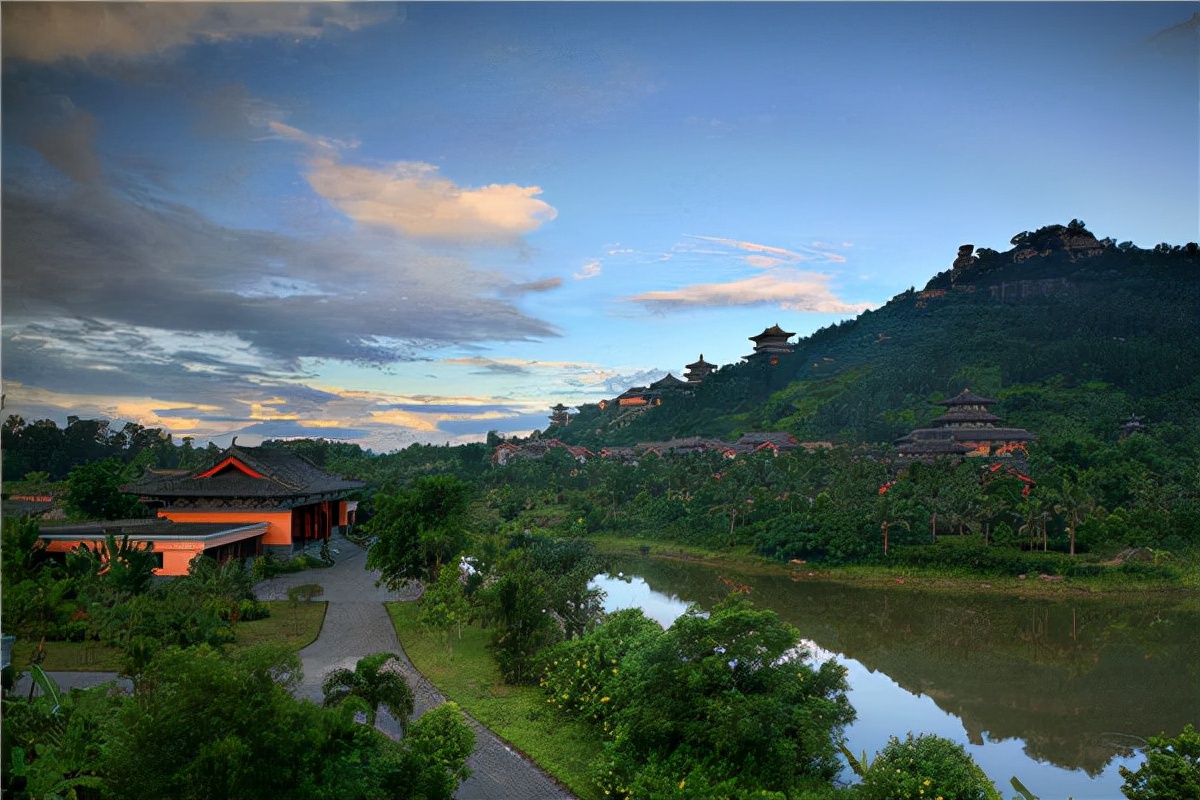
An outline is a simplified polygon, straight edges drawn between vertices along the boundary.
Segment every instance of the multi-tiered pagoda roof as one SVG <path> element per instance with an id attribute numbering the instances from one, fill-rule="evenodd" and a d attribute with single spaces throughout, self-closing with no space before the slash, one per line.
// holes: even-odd
<path id="1" fill-rule="evenodd" d="M 974 394 L 967 388 L 954 397 L 939 403 L 947 412 L 932 421 L 928 427 L 914 430 L 895 442 L 899 456 L 906 459 L 927 460 L 945 456 L 959 457 L 970 456 L 997 456 L 1004 457 L 1023 454 L 1027 443 L 1037 437 L 1023 429 L 1003 426 L 1001 418 L 990 412 L 989 407 L 997 402 L 993 399 Z"/>
<path id="2" fill-rule="evenodd" d="M 748 338 L 755 343 L 754 353 L 744 357 L 748 359 L 763 355 L 773 355 L 790 354 L 793 350 L 787 339 L 796 334 L 784 330 L 776 324 L 766 329 L 760 334 Z"/>
<path id="3" fill-rule="evenodd" d="M 697 384 L 703 381 L 710 373 L 716 369 L 716 366 L 704 360 L 703 354 L 700 354 L 698 361 L 687 365 L 684 377 L 690 383 Z"/>

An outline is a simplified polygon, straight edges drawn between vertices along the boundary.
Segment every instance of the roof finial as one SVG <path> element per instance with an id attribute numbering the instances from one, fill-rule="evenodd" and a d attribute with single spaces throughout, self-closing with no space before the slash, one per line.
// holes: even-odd
<path id="1" fill-rule="evenodd" d="M 230 446 L 232 447 L 236 446 L 236 439 L 237 439 L 236 435 L 232 437 Z"/>

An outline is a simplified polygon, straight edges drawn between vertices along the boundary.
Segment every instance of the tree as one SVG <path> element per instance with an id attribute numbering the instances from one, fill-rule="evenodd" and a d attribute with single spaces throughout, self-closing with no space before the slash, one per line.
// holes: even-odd
<path id="1" fill-rule="evenodd" d="M 407 791 L 393 795 L 436 800 L 449 800 L 454 796 L 459 784 L 472 773 L 465 763 L 473 751 L 475 742 L 474 734 L 456 703 L 447 702 L 427 712 L 414 722 L 404 740 L 412 767 L 402 772 L 408 777 Z"/>
<path id="2" fill-rule="evenodd" d="M 1144 761 L 1136 771 L 1121 766 L 1119 772 L 1124 779 L 1122 792 L 1130 800 L 1189 800 L 1200 796 L 1200 733 L 1189 723 L 1178 737 L 1157 736 L 1149 738 Z"/>
<path id="3" fill-rule="evenodd" d="M 1064 516 L 1069 536 L 1069 554 L 1075 556 L 1076 533 L 1079 526 L 1096 510 L 1097 504 L 1095 497 L 1089 486 L 1091 482 L 1091 471 L 1086 471 L 1073 480 L 1069 477 L 1064 477 L 1062 484 L 1057 493 L 1057 501 L 1054 505 L 1054 512 Z"/>
<path id="4" fill-rule="evenodd" d="M 382 652 L 369 655 L 358 660 L 353 670 L 342 668 L 328 672 L 322 684 L 325 706 L 340 706 L 354 712 L 365 714 L 367 726 L 374 727 L 379 706 L 384 706 L 399 724 L 402 730 L 407 727 L 407 721 L 413 710 L 414 702 L 413 694 L 400 668 L 403 662 L 400 656 L 394 653 Z"/>
<path id="5" fill-rule="evenodd" d="M 547 683 L 560 686 L 562 675 L 577 672 L 586 685 L 591 683 L 591 665 L 581 666 L 593 641 L 610 660 L 617 659 L 615 678 L 598 685 L 610 694 L 589 705 L 613 706 L 601 716 L 603 729 L 611 740 L 605 752 L 607 766 L 601 788 L 620 795 L 648 796 L 691 780 L 697 796 L 706 796 L 698 780 L 721 796 L 747 796 L 759 792 L 784 792 L 801 797 L 807 781 L 829 782 L 839 771 L 835 739 L 855 715 L 845 697 L 845 669 L 832 661 L 813 667 L 799 643 L 799 633 L 773 612 L 753 607 L 742 595 L 732 595 L 705 614 L 694 608 L 657 636 L 628 616 L 621 621 L 631 635 L 620 637 L 615 650 L 603 626 L 574 649 L 579 662 L 560 663 Z M 621 657 L 620 649 L 628 639 L 637 644 Z"/>
<path id="6" fill-rule="evenodd" d="M 434 581 L 442 564 L 449 562 L 458 556 L 467 543 L 466 516 L 473 492 L 473 485 L 452 475 L 436 475 L 417 478 L 410 488 L 391 495 L 380 493 L 374 499 L 375 515 L 364 526 L 364 532 L 377 538 L 368 553 L 367 568 L 380 570 L 380 581 L 393 589 L 410 580 Z"/>
<path id="7" fill-rule="evenodd" d="M 74 519 L 87 520 L 113 520 L 146 517 L 146 508 L 138 500 L 136 496 L 123 493 L 120 488 L 125 479 L 124 467 L 117 458 L 81 464 L 72 469 L 68 478 L 64 504 L 69 515 Z"/>
<path id="8" fill-rule="evenodd" d="M 433 628 L 444 629 L 454 625 L 460 639 L 462 634 L 462 627 L 467 621 L 470 607 L 465 594 L 460 570 L 446 568 L 441 570 L 436 582 L 427 587 L 421 598 L 421 607 L 420 622 Z"/>
<path id="9" fill-rule="evenodd" d="M 110 533 L 106 535 L 103 547 L 102 559 L 107 568 L 102 581 L 122 597 L 141 594 L 149 588 L 152 582 L 157 561 L 153 548 L 153 542 L 147 542 L 141 545 L 131 544 L 126 534 L 119 541 L 114 534 Z"/>

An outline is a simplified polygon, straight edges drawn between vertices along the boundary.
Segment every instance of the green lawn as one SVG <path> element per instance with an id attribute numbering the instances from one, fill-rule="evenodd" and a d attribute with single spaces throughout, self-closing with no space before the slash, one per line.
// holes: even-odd
<path id="1" fill-rule="evenodd" d="M 239 648 L 270 641 L 282 642 L 297 651 L 315 641 L 320 632 L 327 604 L 322 601 L 293 603 L 289 601 L 265 601 L 272 614 L 265 619 L 239 623 L 235 629 L 236 639 L 232 647 Z M 121 651 L 91 642 L 45 642 L 46 657 L 41 666 L 48 671 L 63 671 L 108 672 L 119 671 L 121 664 Z M 18 641 L 14 644 L 13 663 L 18 670 L 26 669 L 35 647 L 35 642 Z"/>
<path id="2" fill-rule="evenodd" d="M 461 638 L 427 630 L 417 623 L 418 603 L 387 603 L 397 634 L 410 660 L 446 697 L 456 702 L 474 718 L 527 755 L 579 797 L 588 800 L 602 798 L 601 794 L 590 778 L 590 765 L 601 753 L 601 739 L 590 728 L 575 720 L 565 719 L 547 707 L 545 695 L 536 687 L 504 684 L 487 645 L 488 632 L 474 626 L 464 629 Z"/>

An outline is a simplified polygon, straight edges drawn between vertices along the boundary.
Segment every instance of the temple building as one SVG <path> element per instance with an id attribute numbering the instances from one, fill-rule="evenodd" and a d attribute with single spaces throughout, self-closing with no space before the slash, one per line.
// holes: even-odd
<path id="1" fill-rule="evenodd" d="M 680 390 L 689 391 L 692 387 L 690 383 L 675 377 L 673 373 L 669 373 L 659 380 L 650 384 L 649 389 L 659 393 Z"/>
<path id="2" fill-rule="evenodd" d="M 794 351 L 787 340 L 795 333 L 785 331 L 776 324 L 766 329 L 760 334 L 748 338 L 755 343 L 754 353 L 743 357 L 747 360 L 761 356 L 773 357 L 772 363 L 776 363 L 773 359 L 779 355 L 789 354 Z"/>
<path id="3" fill-rule="evenodd" d="M 284 448 L 240 447 L 233 445 L 218 456 L 215 465 L 180 474 L 147 472 L 141 479 L 121 489 L 126 492 L 138 494 L 146 504 L 158 507 L 157 517 L 179 524 L 181 529 L 193 523 L 217 524 L 228 530 L 249 526 L 261 526 L 262 531 L 255 544 L 256 551 L 268 548 L 287 554 L 298 551 L 308 545 L 328 539 L 335 527 L 349 525 L 357 503 L 347 500 L 348 495 L 366 484 L 328 473 L 298 454 Z"/>
<path id="4" fill-rule="evenodd" d="M 669 395 L 674 392 L 692 390 L 693 384 L 675 377 L 672 373 L 668 373 L 665 377 L 644 387 L 632 387 L 614 399 L 600 401 L 598 405 L 601 411 L 612 405 L 622 408 L 658 406 L 663 404 L 664 395 Z"/>
<path id="5" fill-rule="evenodd" d="M 1024 455 L 1027 443 L 1036 438 L 1032 433 L 1018 428 L 1004 427 L 1000 418 L 989 411 L 995 400 L 974 394 L 967 388 L 958 395 L 939 404 L 947 408 L 944 414 L 931 422 L 929 427 L 915 430 L 895 442 L 900 459 L 929 461 L 941 457 L 1020 457 Z"/>
<path id="6" fill-rule="evenodd" d="M 716 369 L 716 366 L 704 360 L 703 354 L 700 354 L 698 361 L 687 365 L 684 377 L 688 383 L 695 384 L 699 384 L 712 372 Z"/>
<path id="7" fill-rule="evenodd" d="M 106 539 L 110 534 L 119 541 L 126 537 L 131 546 L 141 548 L 151 545 L 156 561 L 153 573 L 160 576 L 180 576 L 188 574 L 192 559 L 203 554 L 222 562 L 234 558 L 248 558 L 260 554 L 263 536 L 267 533 L 268 523 L 215 522 L 209 523 L 176 523 L 166 519 L 141 519 L 48 525 L 41 526 L 39 537 L 50 554 L 64 554 L 84 546 L 104 556 Z"/>
<path id="8" fill-rule="evenodd" d="M 568 408 L 560 402 L 555 406 L 551 408 L 550 422 L 552 426 L 563 427 L 569 424 L 571 417 Z"/>

